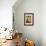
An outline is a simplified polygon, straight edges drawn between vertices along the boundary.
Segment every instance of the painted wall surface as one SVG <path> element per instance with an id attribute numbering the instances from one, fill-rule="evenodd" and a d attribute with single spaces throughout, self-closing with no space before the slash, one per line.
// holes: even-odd
<path id="1" fill-rule="evenodd" d="M 46 46 L 46 0 L 42 0 L 41 3 L 41 37 L 42 39 L 41 38 L 42 42 L 42 46 Z"/>
<path id="2" fill-rule="evenodd" d="M 25 38 L 29 39 L 34 40 L 36 45 L 37 46 L 41 46 L 41 23 L 40 19 L 42 19 L 40 17 L 41 13 L 40 15 L 41 11 L 41 1 L 39 0 L 23 0 L 19 6 L 18 4 L 18 8 L 17 6 L 16 10 L 14 6 L 14 13 L 15 25 L 15 29 L 19 30 L 18 31 L 18 32 L 22 32 L 23 34 L 24 39 L 27 39 Z M 24 13 L 34 13 L 34 25 L 32 26 L 24 26 Z"/>
<path id="3" fill-rule="evenodd" d="M 12 7 L 16 1 L 17 0 L 0 0 L 0 27 L 8 27 L 6 28 L 12 29 Z"/>

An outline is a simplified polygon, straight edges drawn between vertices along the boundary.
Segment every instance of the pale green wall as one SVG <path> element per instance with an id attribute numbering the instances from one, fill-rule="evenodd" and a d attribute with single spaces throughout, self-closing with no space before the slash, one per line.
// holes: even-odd
<path id="1" fill-rule="evenodd" d="M 46 0 L 42 0 L 41 3 L 41 37 L 42 39 L 41 38 L 42 42 L 42 46 L 46 46 Z"/>
<path id="2" fill-rule="evenodd" d="M 40 27 L 41 29 L 40 21 L 40 17 L 41 9 L 41 5 L 40 0 L 23 0 L 19 6 L 15 9 L 15 7 L 13 11 L 14 11 L 14 14 L 15 18 L 14 16 L 15 20 L 15 28 L 19 31 L 17 32 L 22 32 L 23 34 L 24 39 L 25 38 L 34 40 L 36 44 L 36 46 L 41 46 L 41 31 Z M 25 12 L 30 13 L 34 12 L 32 13 L 34 13 L 34 25 L 32 26 L 24 26 L 24 14 Z"/>

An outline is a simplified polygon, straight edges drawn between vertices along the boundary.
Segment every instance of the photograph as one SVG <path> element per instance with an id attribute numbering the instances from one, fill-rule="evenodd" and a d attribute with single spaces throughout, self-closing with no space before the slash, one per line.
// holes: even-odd
<path id="1" fill-rule="evenodd" d="M 0 0 L 0 46 L 46 46 L 46 0 Z"/>
<path id="2" fill-rule="evenodd" d="M 34 25 L 34 13 L 24 13 L 24 26 L 30 26 Z"/>

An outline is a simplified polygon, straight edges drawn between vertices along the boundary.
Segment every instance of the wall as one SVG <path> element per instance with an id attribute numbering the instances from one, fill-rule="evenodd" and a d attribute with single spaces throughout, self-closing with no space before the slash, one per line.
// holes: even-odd
<path id="1" fill-rule="evenodd" d="M 27 39 L 25 38 L 29 39 L 34 40 L 36 44 L 36 46 L 41 46 L 41 25 L 40 21 L 41 23 L 40 19 L 41 7 L 41 1 L 39 0 L 23 0 L 20 4 L 19 6 L 18 4 L 18 8 L 17 6 L 16 10 L 14 6 L 14 14 L 15 24 L 15 29 L 19 30 L 18 31 L 18 32 L 22 32 L 23 34 L 24 39 Z M 32 13 L 33 11 L 34 15 L 34 25 L 32 26 L 24 26 L 24 13 Z M 15 6 L 17 5 L 13 5 Z"/>
<path id="2" fill-rule="evenodd" d="M 6 28 L 12 29 L 12 7 L 16 1 L 17 0 L 0 0 L 0 27 L 8 27 Z"/>
<path id="3" fill-rule="evenodd" d="M 41 3 L 41 37 L 42 39 L 41 38 L 42 42 L 42 46 L 46 46 L 46 0 L 42 0 Z"/>

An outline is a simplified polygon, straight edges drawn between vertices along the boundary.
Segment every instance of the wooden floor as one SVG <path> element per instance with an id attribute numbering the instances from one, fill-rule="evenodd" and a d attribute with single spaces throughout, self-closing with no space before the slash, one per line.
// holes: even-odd
<path id="1" fill-rule="evenodd" d="M 2 43 L 0 46 L 16 46 L 15 41 L 15 39 L 11 40 L 6 40 L 6 42 Z"/>

